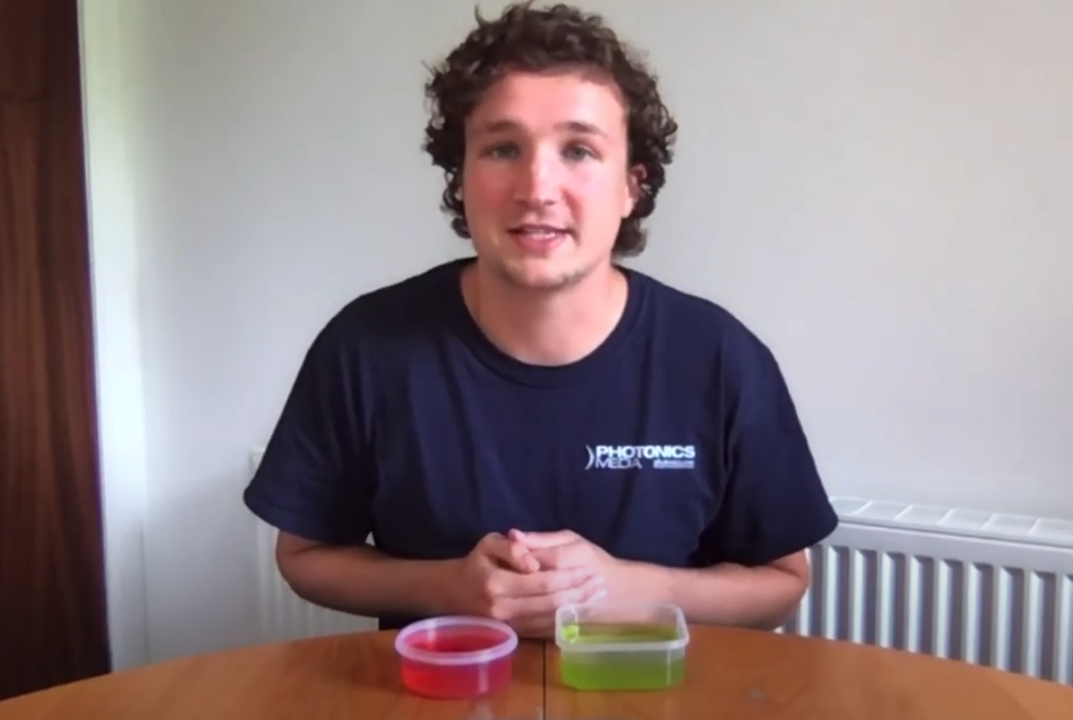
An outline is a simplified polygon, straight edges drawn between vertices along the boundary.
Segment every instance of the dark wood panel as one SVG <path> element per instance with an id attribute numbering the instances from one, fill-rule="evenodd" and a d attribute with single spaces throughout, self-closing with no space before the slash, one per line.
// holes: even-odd
<path id="1" fill-rule="evenodd" d="M 86 193 L 83 152 L 77 4 L 75 0 L 0 0 L 0 698 L 109 672 L 101 510 L 98 473 Z"/>

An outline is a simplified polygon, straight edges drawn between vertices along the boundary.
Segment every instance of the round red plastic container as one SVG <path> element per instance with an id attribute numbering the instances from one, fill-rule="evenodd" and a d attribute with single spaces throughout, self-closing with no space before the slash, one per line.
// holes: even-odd
<path id="1" fill-rule="evenodd" d="M 448 616 L 415 622 L 401 630 L 395 639 L 395 647 L 400 659 L 403 684 L 411 691 L 425 697 L 445 699 L 466 699 L 495 694 L 508 686 L 512 678 L 512 658 L 518 643 L 517 635 L 508 625 L 492 620 L 478 617 Z"/>

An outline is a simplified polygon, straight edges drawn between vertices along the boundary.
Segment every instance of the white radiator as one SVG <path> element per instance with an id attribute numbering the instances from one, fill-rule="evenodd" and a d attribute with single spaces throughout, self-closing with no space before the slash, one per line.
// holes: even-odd
<path id="1" fill-rule="evenodd" d="M 813 584 L 795 619 L 779 631 L 787 633 L 852 641 L 951 658 L 1073 685 L 1073 522 L 838 497 L 834 502 L 843 523 L 827 542 L 812 549 Z"/>

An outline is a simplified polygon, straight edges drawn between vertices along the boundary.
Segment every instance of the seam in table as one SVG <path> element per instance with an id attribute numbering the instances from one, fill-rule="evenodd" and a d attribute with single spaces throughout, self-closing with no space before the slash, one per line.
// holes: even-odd
<path id="1" fill-rule="evenodd" d="M 542 644 L 542 699 L 540 713 L 541 720 L 545 720 L 547 717 L 548 691 L 548 645 L 546 640 Z"/>

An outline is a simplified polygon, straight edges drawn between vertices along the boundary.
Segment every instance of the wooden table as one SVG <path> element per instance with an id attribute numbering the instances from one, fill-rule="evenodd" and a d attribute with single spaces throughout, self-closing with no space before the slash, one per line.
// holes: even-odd
<path id="1" fill-rule="evenodd" d="M 732 629 L 693 627 L 685 683 L 667 692 L 583 693 L 564 688 L 558 677 L 558 653 L 553 644 L 522 642 L 517 653 L 513 687 L 486 701 L 431 701 L 408 695 L 400 683 L 391 632 L 348 635 L 253 647 L 160 663 L 0 702 L 0 720 L 335 720 L 528 720 L 687 720 L 692 718 L 725 720 L 1073 720 L 1073 688 L 956 662 L 851 644 Z"/>

